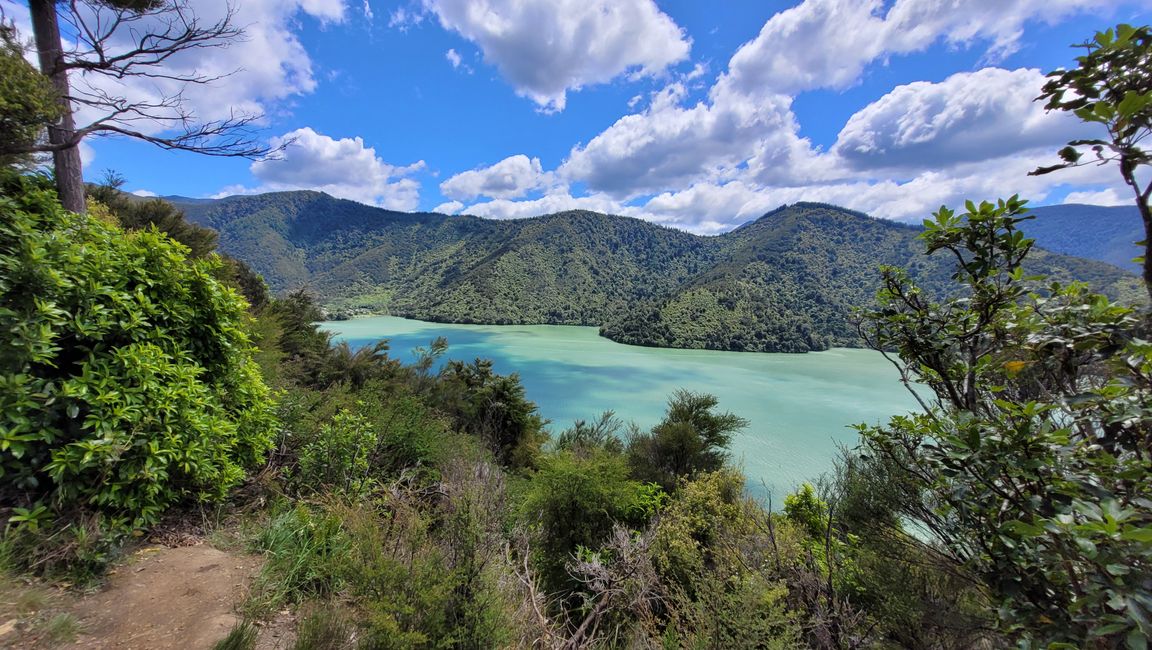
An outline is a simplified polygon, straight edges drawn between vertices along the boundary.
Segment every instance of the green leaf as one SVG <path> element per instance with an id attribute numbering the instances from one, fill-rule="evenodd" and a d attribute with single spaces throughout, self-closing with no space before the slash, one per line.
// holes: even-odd
<path id="1" fill-rule="evenodd" d="M 1152 543 L 1152 527 L 1145 527 L 1143 528 L 1134 529 L 1123 531 L 1120 536 L 1123 540 L 1144 543 Z"/>

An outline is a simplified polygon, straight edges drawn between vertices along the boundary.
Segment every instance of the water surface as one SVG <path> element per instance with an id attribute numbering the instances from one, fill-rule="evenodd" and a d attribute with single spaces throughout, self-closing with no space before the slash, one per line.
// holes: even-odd
<path id="1" fill-rule="evenodd" d="M 678 388 L 717 395 L 720 410 L 728 410 L 750 421 L 749 427 L 733 438 L 732 455 L 749 477 L 749 487 L 756 493 L 772 492 L 778 507 L 783 494 L 829 470 L 839 445 L 855 446 L 857 435 L 849 426 L 857 422 L 875 423 L 916 408 L 915 402 L 898 381 L 896 370 L 874 351 L 841 348 L 810 354 L 774 354 L 645 348 L 620 344 L 601 338 L 593 327 L 452 325 L 388 317 L 372 317 L 321 324 L 354 347 L 389 338 L 393 357 L 408 363 L 414 360 L 410 350 L 443 335 L 450 345 L 446 358 L 468 361 L 478 357 L 491 359 L 498 373 L 518 372 L 529 399 L 535 402 L 555 433 L 579 419 L 592 419 L 609 409 L 647 429 L 661 420 L 669 396 Z"/>

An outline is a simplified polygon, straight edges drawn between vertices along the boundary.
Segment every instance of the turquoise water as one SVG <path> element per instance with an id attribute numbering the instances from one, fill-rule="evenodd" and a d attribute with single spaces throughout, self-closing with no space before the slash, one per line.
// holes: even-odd
<path id="1" fill-rule="evenodd" d="M 857 435 L 848 425 L 860 422 L 875 423 L 916 408 L 915 402 L 898 381 L 896 370 L 874 351 L 841 348 L 811 354 L 766 354 L 648 348 L 623 345 L 599 337 L 594 327 L 446 325 L 391 317 L 373 317 L 321 324 L 354 347 L 389 338 L 392 356 L 407 362 L 414 360 L 410 350 L 443 335 L 449 342 L 448 358 L 469 361 L 477 357 L 492 359 L 497 373 L 519 372 L 528 397 L 536 403 L 554 431 L 561 431 L 577 419 L 591 419 L 608 409 L 646 429 L 661 421 L 667 399 L 677 388 L 715 394 L 721 407 L 751 421 L 749 427 L 735 436 L 732 446 L 734 460 L 745 469 L 751 491 L 763 495 L 766 488 L 777 502 L 801 482 L 814 479 L 830 469 L 839 445 L 855 446 Z"/>

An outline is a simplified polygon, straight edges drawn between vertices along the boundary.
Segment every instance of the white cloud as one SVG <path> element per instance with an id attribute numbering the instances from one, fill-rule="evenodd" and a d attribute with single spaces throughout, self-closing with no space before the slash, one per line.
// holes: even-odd
<path id="1" fill-rule="evenodd" d="M 401 6 L 390 12 L 388 27 L 396 29 L 405 32 L 412 27 L 420 25 L 424 20 L 426 15 L 422 9 Z"/>
<path id="2" fill-rule="evenodd" d="M 465 207 L 463 203 L 459 201 L 449 201 L 438 205 L 432 209 L 432 212 L 451 215 L 458 214 Z"/>
<path id="3" fill-rule="evenodd" d="M 453 211 L 493 218 L 520 218 L 572 209 L 584 209 L 639 218 L 699 234 L 715 234 L 727 231 L 756 218 L 781 205 L 805 201 L 825 202 L 861 211 L 877 217 L 919 223 L 942 205 L 957 206 L 967 199 L 992 200 L 1017 194 L 1034 202 L 1043 202 L 1050 198 L 1056 184 L 1105 185 L 1114 182 L 1115 170 L 1096 166 L 1067 170 L 1060 179 L 1027 176 L 1027 172 L 1051 160 L 1051 153 L 1037 152 L 1026 156 L 1011 155 L 993 159 L 956 164 L 947 169 L 919 171 L 904 179 L 885 177 L 852 179 L 848 178 L 822 183 L 802 183 L 791 185 L 771 185 L 760 183 L 750 172 L 740 179 L 697 182 L 682 190 L 664 192 L 638 202 L 624 201 L 603 192 L 574 197 L 563 187 L 554 187 L 542 197 L 529 200 L 499 199 L 475 204 Z"/>
<path id="4" fill-rule="evenodd" d="M 917 82 L 898 87 L 852 116 L 841 131 L 833 150 L 855 168 L 903 168 L 917 169 L 992 158 L 1042 147 L 1054 150 L 1071 139 L 1090 136 L 1096 131 L 1073 116 L 1062 112 L 1049 113 L 1035 100 L 1046 77 L 1039 71 L 1032 69 L 1009 70 L 986 68 L 976 72 L 956 74 L 939 83 Z"/>
<path id="5" fill-rule="evenodd" d="M 374 13 L 368 0 L 363 0 L 362 13 L 366 21 L 371 22 L 374 18 Z"/>
<path id="6" fill-rule="evenodd" d="M 455 49 L 451 48 L 445 53 L 446 58 L 450 63 L 454 69 L 459 68 L 462 61 L 461 56 L 457 53 Z"/>
<path id="7" fill-rule="evenodd" d="M 96 159 L 97 155 L 95 150 L 88 141 L 81 141 L 78 148 L 79 148 L 83 169 L 90 169 L 92 164 Z"/>
<path id="8" fill-rule="evenodd" d="M 1063 204 L 1082 204 L 1106 206 L 1126 206 L 1134 204 L 1134 196 L 1130 193 L 1125 193 L 1114 188 L 1106 188 L 1108 189 L 1094 191 L 1090 190 L 1071 192 L 1064 199 Z"/>
<path id="9" fill-rule="evenodd" d="M 986 57 L 994 62 L 1015 51 L 1025 24 L 1035 21 L 1055 22 L 1075 13 L 1099 15 L 1103 10 L 1125 4 L 1121 0 L 897 0 L 807 0 L 768 19 L 756 38 L 740 48 L 730 61 L 727 82 L 744 94 L 794 93 L 817 88 L 844 88 L 857 83 L 867 64 L 890 55 L 918 52 L 942 40 L 953 46 L 987 45 Z"/>
<path id="10" fill-rule="evenodd" d="M 547 112 L 565 109 L 567 91 L 608 82 L 626 73 L 654 76 L 661 74 L 668 66 L 687 59 L 691 41 L 669 16 L 661 12 L 652 0 L 423 0 L 426 10 L 436 15 L 444 28 L 458 33 L 479 47 L 486 61 L 496 66 L 518 93 L 531 99 Z M 411 24 L 414 19 L 402 8 L 392 15 L 396 26 Z"/>
<path id="11" fill-rule="evenodd" d="M 623 197 L 685 186 L 696 180 L 719 178 L 754 154 L 758 143 L 777 134 L 792 133 L 792 121 L 786 97 L 774 102 L 743 101 L 739 98 L 721 102 L 699 102 L 690 107 L 680 107 L 677 102 L 684 94 L 684 87 L 674 84 L 653 100 L 644 112 L 624 116 L 585 145 L 574 148 L 558 173 L 568 181 L 583 181 L 589 188 Z"/>
<path id="12" fill-rule="evenodd" d="M 260 184 L 255 188 L 227 187 L 221 194 L 248 193 L 303 189 L 323 191 L 334 196 L 391 209 L 411 211 L 418 207 L 420 183 L 406 176 L 424 168 L 423 160 L 403 168 L 389 164 L 378 157 L 374 148 L 366 147 L 361 137 L 335 139 L 305 127 L 271 140 L 274 147 L 293 140 L 284 150 L 280 159 L 253 162 L 250 170 Z"/>
<path id="13" fill-rule="evenodd" d="M 484 217 L 500 219 L 525 218 L 569 210 L 586 210 L 612 214 L 622 214 L 626 216 L 639 216 L 635 209 L 626 207 L 612 198 L 602 194 L 574 197 L 566 191 L 559 190 L 536 199 L 516 201 L 504 199 L 500 199 L 474 204 L 463 209 L 463 213 Z"/>
<path id="14" fill-rule="evenodd" d="M 132 190 L 131 194 L 141 197 L 147 198 L 156 197 L 158 196 L 157 193 L 144 189 Z"/>
<path id="15" fill-rule="evenodd" d="M 858 82 L 869 64 L 935 46 L 985 46 L 987 59 L 1002 56 L 1017 47 L 1025 24 L 1037 21 L 1054 21 L 1077 12 L 1098 12 L 1124 4 L 1123 0 L 1007 0 L 995 3 L 949 0 L 807 0 L 768 19 L 758 36 L 739 48 L 704 100 L 685 105 L 688 93 L 681 81 L 671 83 L 643 110 L 623 117 L 585 144 L 577 144 L 557 172 L 562 179 L 628 201 L 658 193 L 640 211 L 647 218 L 672 221 L 691 230 L 736 222 L 758 211 L 804 198 L 844 203 L 894 219 L 920 216 L 965 192 L 1046 194 L 1057 183 L 1071 182 L 1071 177 L 1026 177 L 1026 172 L 1049 159 L 1057 146 L 1086 132 L 1073 117 L 1046 113 L 1034 102 L 1042 77 L 1038 71 L 987 69 L 955 75 L 941 83 L 916 83 L 903 86 L 858 112 L 844 127 L 834 151 L 825 152 L 803 137 L 791 104 L 795 94 L 817 88 L 843 88 Z M 1011 174 L 992 186 L 978 181 L 987 170 L 964 168 L 979 161 Z M 904 196 L 922 190 L 923 197 Z"/>
<path id="16" fill-rule="evenodd" d="M 320 19 L 325 22 L 340 22 L 344 21 L 347 9 L 345 0 L 297 0 L 301 10 L 312 16 Z M 280 5 L 288 4 L 292 4 L 291 0 L 290 2 L 279 2 Z"/>
<path id="17" fill-rule="evenodd" d="M 344 21 L 346 17 L 346 0 L 246 0 L 240 3 L 226 3 L 215 0 L 188 0 L 188 6 L 203 26 L 211 25 L 224 18 L 230 4 L 236 10 L 231 24 L 244 30 L 243 37 L 230 40 L 224 47 L 193 49 L 173 56 L 165 61 L 162 71 L 167 75 L 219 78 L 207 85 L 190 84 L 186 86 L 170 79 L 155 77 L 127 77 L 119 80 L 101 75 L 72 74 L 73 90 L 103 92 L 137 101 L 154 101 L 183 92 L 187 107 L 201 120 L 227 119 L 235 113 L 264 114 L 278 111 L 288 99 L 313 92 L 317 86 L 313 62 L 298 37 L 301 16 L 308 16 L 325 25 Z M 112 56 L 133 46 L 138 34 L 122 26 L 108 43 L 107 55 Z M 8 0 L 4 0 L 0 7 L 20 25 L 27 25 L 27 8 Z M 81 126 L 103 115 L 100 111 L 81 108 L 76 119 Z M 165 127 L 157 123 L 138 122 L 133 126 L 149 134 L 162 133 Z M 134 30 L 155 29 L 160 23 L 156 18 L 132 23 Z"/>
<path id="18" fill-rule="evenodd" d="M 876 217 L 917 222 L 927 217 L 942 205 L 959 206 L 965 200 L 992 200 L 1018 194 L 1034 202 L 1041 202 L 1049 197 L 1056 183 L 1089 184 L 1110 182 L 1116 170 L 1092 166 L 1070 170 L 1057 182 L 1050 177 L 1030 177 L 1027 172 L 1052 158 L 1049 154 L 1038 153 L 1031 156 L 1011 156 L 956 165 L 949 170 L 922 170 L 906 180 L 887 178 L 851 180 L 821 184 L 785 186 L 766 186 L 750 180 L 739 180 L 721 184 L 699 183 L 685 190 L 665 193 L 653 197 L 638 210 L 647 218 L 695 232 L 714 232 L 733 228 L 782 204 L 809 201 L 825 202 L 864 212 Z"/>
<path id="19" fill-rule="evenodd" d="M 508 157 L 489 167 L 462 172 L 442 182 L 440 186 L 441 193 L 450 198 L 467 200 L 482 196 L 504 199 L 520 198 L 533 190 L 543 188 L 551 182 L 551 175 L 543 172 L 539 159 L 535 158 L 530 159 L 525 155 L 519 154 Z"/>

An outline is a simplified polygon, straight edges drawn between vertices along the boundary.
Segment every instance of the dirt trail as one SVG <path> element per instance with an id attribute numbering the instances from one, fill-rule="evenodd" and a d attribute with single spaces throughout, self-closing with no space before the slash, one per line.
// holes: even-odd
<path id="1" fill-rule="evenodd" d="M 170 548 L 154 546 L 141 549 L 111 575 L 104 589 L 80 599 L 68 609 L 80 619 L 81 633 L 75 642 L 65 648 L 123 650 L 208 649 L 225 636 L 238 621 L 235 611 L 260 565 L 259 557 L 229 553 L 204 545 Z"/>

